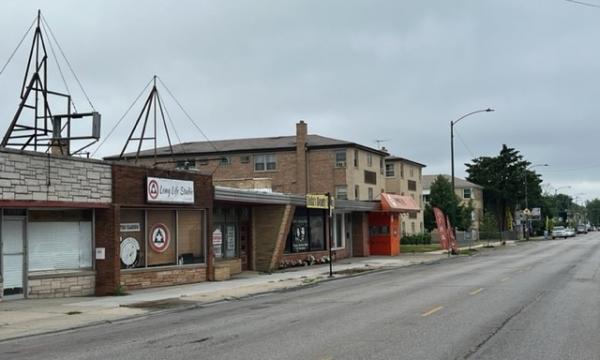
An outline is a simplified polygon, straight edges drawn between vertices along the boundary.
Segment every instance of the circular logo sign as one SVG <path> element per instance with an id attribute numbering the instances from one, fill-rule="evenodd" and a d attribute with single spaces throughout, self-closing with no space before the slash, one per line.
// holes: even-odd
<path id="1" fill-rule="evenodd" d="M 150 198 L 154 200 L 158 198 L 159 193 L 159 189 L 158 182 L 155 180 L 151 180 L 148 184 L 148 194 Z"/>
<path id="2" fill-rule="evenodd" d="M 138 260 L 138 254 L 140 250 L 140 246 L 137 240 L 132 237 L 128 237 L 121 242 L 120 247 L 120 257 L 122 262 L 125 266 L 130 267 L 135 266 Z"/>
<path id="3" fill-rule="evenodd" d="M 153 226 L 150 232 L 150 236 L 149 243 L 150 247 L 156 252 L 161 253 L 165 251 L 169 247 L 170 241 L 170 232 L 165 224 L 160 223 Z"/>

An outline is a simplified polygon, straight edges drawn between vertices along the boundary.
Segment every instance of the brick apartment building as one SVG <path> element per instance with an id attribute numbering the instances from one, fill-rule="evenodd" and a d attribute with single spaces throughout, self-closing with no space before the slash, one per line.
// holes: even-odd
<path id="1" fill-rule="evenodd" d="M 298 194 L 331 192 L 337 199 L 360 200 L 377 200 L 380 193 L 385 191 L 384 162 L 387 152 L 347 141 L 334 139 L 317 135 L 308 134 L 307 124 L 301 120 L 296 126 L 296 136 L 286 136 L 184 143 L 173 146 L 173 162 L 170 147 L 157 148 L 155 159 L 154 150 L 141 151 L 137 162 L 152 165 L 156 162 L 163 168 L 183 168 L 212 173 L 215 181 L 221 183 L 246 179 L 267 179 L 273 192 Z M 124 154 L 130 161 L 134 161 L 135 154 Z M 108 157 L 109 160 L 118 160 L 118 157 Z"/>
<path id="2" fill-rule="evenodd" d="M 420 209 L 417 213 L 413 212 L 402 215 L 400 221 L 401 230 L 402 236 L 406 234 L 411 235 L 424 232 L 423 213 L 424 204 L 422 198 L 423 187 L 422 178 L 422 170 L 426 165 L 405 158 L 393 156 L 389 156 L 385 158 L 385 188 L 387 193 L 405 195 L 410 196 L 417 204 Z"/>
<path id="3" fill-rule="evenodd" d="M 460 199 L 462 204 L 467 204 L 469 203 L 473 206 L 473 210 L 471 214 L 472 223 L 471 227 L 474 233 L 475 238 L 477 240 L 480 223 L 483 218 L 484 201 L 483 200 L 483 187 L 477 184 L 473 183 L 461 178 L 455 177 L 455 194 Z M 439 175 L 423 175 L 423 203 L 427 202 L 429 199 L 431 185 Z M 451 181 L 451 175 L 442 175 L 449 181 Z"/>

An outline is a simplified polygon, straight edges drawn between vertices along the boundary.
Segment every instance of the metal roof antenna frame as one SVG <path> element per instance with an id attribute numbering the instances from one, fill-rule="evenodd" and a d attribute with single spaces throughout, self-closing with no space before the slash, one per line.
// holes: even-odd
<path id="1" fill-rule="evenodd" d="M 84 113 L 72 112 L 74 108 L 71 95 L 48 89 L 48 54 L 46 44 L 42 32 L 42 17 L 41 10 L 38 10 L 35 29 L 26 69 L 20 93 L 20 101 L 15 114 L 0 144 L 1 147 L 15 146 L 23 150 L 51 152 L 63 155 L 76 155 L 86 148 L 97 142 L 100 136 L 100 114 L 95 111 Z M 71 127 L 71 120 L 85 117 L 92 117 L 92 136 L 72 136 Z M 66 99 L 66 112 L 62 114 L 54 114 L 49 103 L 52 96 Z M 73 152 L 70 151 L 70 144 L 72 140 L 93 140 L 92 142 Z M 21 117 L 24 109 L 33 110 L 33 120 L 28 123 Z"/>
<path id="2" fill-rule="evenodd" d="M 121 159 L 127 160 L 125 153 L 131 142 L 137 141 L 137 146 L 134 163 L 137 164 L 144 141 L 151 140 L 153 145 L 154 163 L 156 165 L 158 161 L 157 147 L 158 133 L 158 118 L 160 117 L 167 139 L 172 158 L 174 153 L 172 144 L 165 116 L 163 102 L 160 96 L 157 86 L 157 75 L 153 75 L 153 85 L 147 98 L 127 139 L 119 157 Z M 152 134 L 146 135 L 149 120 L 152 120 Z M 136 132 L 143 118 L 143 122 L 139 136 L 135 137 Z"/>

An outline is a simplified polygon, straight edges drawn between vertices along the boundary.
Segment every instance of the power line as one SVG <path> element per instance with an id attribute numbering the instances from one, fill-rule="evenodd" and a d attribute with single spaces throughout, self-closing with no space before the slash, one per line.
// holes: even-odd
<path id="1" fill-rule="evenodd" d="M 37 17 L 36 17 L 23 36 L 16 47 L 11 54 L 6 62 L 0 70 L 0 75 L 2 74 L 8 65 L 11 61 L 18 50 L 35 24 L 37 19 Z"/>
<path id="2" fill-rule="evenodd" d="M 467 145 L 463 139 L 458 132 L 459 131 L 454 130 L 455 135 L 456 135 L 465 148 L 469 153 L 472 157 L 472 158 L 476 158 L 476 156 L 474 154 Z"/>
<path id="3" fill-rule="evenodd" d="M 153 77 L 144 87 L 135 99 L 113 127 L 109 132 L 102 142 L 101 142 L 91 155 L 92 158 L 97 152 L 99 150 L 112 134 L 129 112 L 138 101 L 143 94 L 153 81 Z"/>
<path id="4" fill-rule="evenodd" d="M 76 113 L 78 112 L 73 99 L 71 92 L 67 83 L 64 75 L 53 47 L 51 39 L 45 27 L 43 26 L 41 27 L 48 40 L 48 43 L 53 57 L 58 69 L 61 78 L 66 89 L 67 94 L 70 96 L 70 100 Z"/>
<path id="5" fill-rule="evenodd" d="M 189 114 L 183 107 L 179 101 L 177 99 L 172 93 L 159 76 L 158 79 L 175 102 L 188 119 L 194 126 L 203 136 L 207 141 L 213 148 L 216 151 L 220 150 L 211 142 L 211 141 L 196 123 Z"/>
<path id="6" fill-rule="evenodd" d="M 48 29 L 49 32 L 57 46 L 67 65 L 79 86 L 82 92 L 89 104 L 93 111 L 96 111 L 91 101 L 82 84 L 77 76 L 63 50 L 55 36 L 51 28 L 47 22 L 43 14 L 41 17 L 44 24 Z"/>

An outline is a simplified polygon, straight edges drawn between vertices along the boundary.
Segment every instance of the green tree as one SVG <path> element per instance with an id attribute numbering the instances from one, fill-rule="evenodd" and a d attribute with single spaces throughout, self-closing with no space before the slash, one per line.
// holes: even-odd
<path id="1" fill-rule="evenodd" d="M 532 164 L 525 160 L 518 150 L 503 145 L 499 155 L 494 157 L 480 157 L 472 160 L 471 164 L 466 164 L 468 176 L 468 180 L 484 187 L 483 191 L 484 205 L 487 211 L 493 213 L 496 218 L 500 230 L 508 229 L 507 220 L 507 208 L 511 213 L 518 208 L 525 209 L 525 188 L 527 188 L 528 207 L 540 207 L 542 201 L 541 176 L 527 168 Z"/>
<path id="2" fill-rule="evenodd" d="M 480 225 L 480 232 L 487 233 L 496 233 L 498 230 L 498 226 L 495 215 L 489 212 L 485 212 L 483 216 L 483 218 Z"/>
<path id="3" fill-rule="evenodd" d="M 449 218 L 453 226 L 460 230 L 467 230 L 471 225 L 471 213 L 473 210 L 471 203 L 467 204 L 461 204 L 460 199 L 455 195 L 450 182 L 446 177 L 440 175 L 431 183 L 429 203 L 425 205 L 424 220 L 425 227 L 430 231 L 436 228 L 435 218 L 433 214 L 433 207 L 436 207 L 443 211 Z M 453 206 L 456 206 L 456 217 L 453 213 Z"/>
<path id="4" fill-rule="evenodd" d="M 599 225 L 600 223 L 600 199 L 593 199 L 595 200 L 588 201 L 586 204 L 587 214 L 589 222 L 594 225 Z"/>

